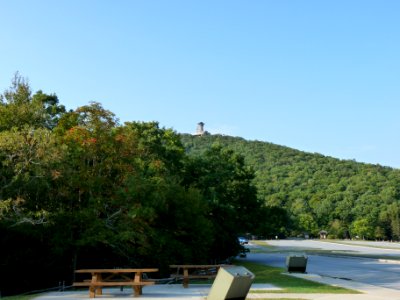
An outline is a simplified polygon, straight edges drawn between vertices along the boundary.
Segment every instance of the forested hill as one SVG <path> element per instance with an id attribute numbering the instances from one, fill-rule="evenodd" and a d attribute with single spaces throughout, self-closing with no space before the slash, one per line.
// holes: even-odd
<path id="1" fill-rule="evenodd" d="M 400 205 L 400 170 L 382 166 L 360 163 L 350 160 L 341 160 L 317 154 L 308 153 L 270 143 L 257 141 L 248 141 L 242 138 L 217 135 L 194 136 L 187 134 L 182 134 L 182 142 L 190 155 L 199 155 L 214 144 L 231 149 L 244 156 L 247 165 L 255 170 L 255 176 L 254 183 L 258 190 L 258 197 L 271 207 L 284 207 L 291 221 L 281 230 L 281 234 L 297 234 L 306 233 L 316 236 L 322 230 L 328 231 L 329 237 L 338 238 L 359 236 L 361 238 L 398 240 L 400 236 L 400 223 L 399 219 Z"/>

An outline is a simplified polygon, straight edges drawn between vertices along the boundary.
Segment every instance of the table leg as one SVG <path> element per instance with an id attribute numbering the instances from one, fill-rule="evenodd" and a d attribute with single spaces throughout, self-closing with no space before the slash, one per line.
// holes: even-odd
<path id="1" fill-rule="evenodd" d="M 183 286 L 184 288 L 188 288 L 189 282 L 189 273 L 188 268 L 184 268 L 183 271 Z"/>
<path id="2" fill-rule="evenodd" d="M 96 290 L 95 286 L 89 286 L 89 297 L 91 298 L 95 298 L 95 290 Z"/>
<path id="3" fill-rule="evenodd" d="M 102 287 L 100 286 L 98 287 L 97 287 L 96 291 L 96 295 L 102 295 Z M 97 281 L 102 281 L 102 275 L 103 274 L 99 273 L 98 272 Z"/>
<path id="4" fill-rule="evenodd" d="M 134 285 L 133 288 L 134 292 L 134 296 L 137 297 L 141 295 L 142 295 L 142 286 L 140 285 Z M 134 282 L 137 283 L 141 283 L 142 279 L 142 274 L 141 272 L 137 272 L 135 273 Z"/>
<path id="5" fill-rule="evenodd" d="M 89 289 L 89 297 L 91 298 L 95 298 L 95 295 L 102 295 L 102 287 L 100 286 L 90 286 Z M 92 282 L 97 282 L 102 280 L 102 276 L 101 273 L 92 273 Z"/>

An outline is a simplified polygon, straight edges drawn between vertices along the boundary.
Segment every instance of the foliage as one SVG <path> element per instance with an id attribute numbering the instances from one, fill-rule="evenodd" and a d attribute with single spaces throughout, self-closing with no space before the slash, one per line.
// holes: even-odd
<path id="1" fill-rule="evenodd" d="M 19 128 L 28 127 L 38 128 L 42 127 L 52 129 L 65 111 L 65 107 L 59 104 L 57 96 L 53 94 L 49 95 L 45 94 L 41 91 L 39 91 L 32 96 L 31 89 L 27 80 L 16 73 L 12 81 L 11 87 L 0 96 L 0 131 L 4 130 L 8 130 L 14 127 Z"/>
<path id="2" fill-rule="evenodd" d="M 232 256 L 236 255 L 239 250 L 237 240 L 238 233 L 243 234 L 254 231 L 258 224 L 254 221 L 258 216 L 261 205 L 256 196 L 256 190 L 252 183 L 254 176 L 253 171 L 245 165 L 243 157 L 230 150 L 216 146 L 210 148 L 201 156 L 191 158 L 185 169 L 185 185 L 189 186 L 193 186 L 200 190 L 204 196 L 209 206 L 209 218 L 213 225 L 215 235 L 220 238 L 214 242 L 211 251 L 220 259 L 226 258 L 226 254 Z"/>
<path id="3" fill-rule="evenodd" d="M 341 160 L 314 153 L 308 153 L 269 143 L 257 141 L 247 141 L 241 138 L 217 135 L 197 136 L 182 134 L 182 141 L 188 154 L 195 157 L 205 153 L 214 145 L 229 149 L 244 156 L 246 165 L 253 168 L 255 172 L 255 177 L 253 182 L 257 189 L 257 198 L 270 208 L 284 209 L 291 220 L 284 221 L 286 216 L 277 217 L 276 212 L 270 212 L 269 217 L 276 224 L 278 219 L 282 225 L 272 229 L 268 223 L 261 234 L 267 236 L 272 236 L 286 234 L 293 236 L 307 234 L 316 237 L 321 230 L 326 230 L 329 237 L 348 238 L 357 236 L 372 239 L 399 240 L 400 236 L 399 206 L 400 196 L 400 170 L 378 165 L 365 164 L 347 160 Z M 366 222 L 369 226 L 360 226 Z"/>
<path id="4" fill-rule="evenodd" d="M 113 113 L 103 108 L 100 103 L 93 102 L 69 112 L 60 104 L 56 95 L 47 95 L 40 91 L 33 95 L 26 80 L 16 74 L 11 87 L 1 97 L 0 110 L 0 241 L 2 245 L 0 259 L 1 272 L 0 289 L 4 295 L 57 285 L 61 280 L 71 284 L 75 268 L 155 266 L 160 268 L 161 276 L 169 273 L 168 264 L 219 262 L 237 254 L 240 249 L 237 239 L 239 233 L 255 228 L 255 217 L 260 206 L 252 180 L 255 174 L 245 166 L 243 157 L 232 152 L 214 148 L 207 156 L 194 159 L 188 157 L 177 133 L 170 129 L 160 128 L 157 122 L 128 122 L 121 126 Z M 21 283 L 18 272 L 23 267 L 29 280 Z M 39 278 L 35 274 L 39 268 L 44 275 Z"/>

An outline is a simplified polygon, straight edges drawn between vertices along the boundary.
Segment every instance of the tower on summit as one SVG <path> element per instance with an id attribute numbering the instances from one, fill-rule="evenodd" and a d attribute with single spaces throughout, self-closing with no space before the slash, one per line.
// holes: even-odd
<path id="1" fill-rule="evenodd" d="M 201 122 L 200 122 L 197 124 L 196 133 L 193 135 L 197 136 L 201 136 L 210 134 L 208 132 L 204 130 L 204 127 L 205 123 Z"/>

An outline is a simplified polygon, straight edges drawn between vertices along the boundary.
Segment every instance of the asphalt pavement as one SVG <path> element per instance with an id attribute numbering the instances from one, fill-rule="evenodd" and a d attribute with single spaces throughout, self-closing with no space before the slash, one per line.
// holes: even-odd
<path id="1" fill-rule="evenodd" d="M 183 288 L 182 284 L 157 284 L 159 285 L 145 286 L 143 289 L 143 294 L 137 298 L 145 300 L 173 299 L 186 300 L 205 300 L 210 291 L 212 285 L 208 284 L 192 284 L 187 288 Z M 34 300 L 66 300 L 89 299 L 88 290 L 72 290 L 70 291 L 56 292 L 46 293 L 34 298 Z M 122 291 L 118 288 L 103 288 L 103 295 L 95 297 L 99 299 L 118 300 L 129 298 L 133 298 L 133 292 L 131 288 L 126 288 Z M 281 289 L 269 284 L 252 284 L 252 290 L 263 291 L 278 291 Z"/>
<path id="2" fill-rule="evenodd" d="M 391 256 L 400 254 L 400 249 L 391 249 L 371 247 L 355 245 L 345 245 L 308 240 L 275 240 L 266 242 L 275 247 L 273 253 L 249 253 L 246 260 L 251 260 L 256 262 L 278 267 L 285 267 L 285 261 L 288 254 L 293 253 L 305 253 L 305 251 L 310 249 L 317 250 L 328 250 L 337 251 L 340 253 L 314 254 L 308 254 L 307 272 L 325 277 L 329 277 L 379 286 L 385 288 L 400 290 L 400 261 L 395 261 L 390 259 Z M 379 255 L 385 259 L 359 257 L 353 257 L 358 254 L 363 255 Z M 340 254 L 345 252 L 352 254 L 351 258 Z"/>

